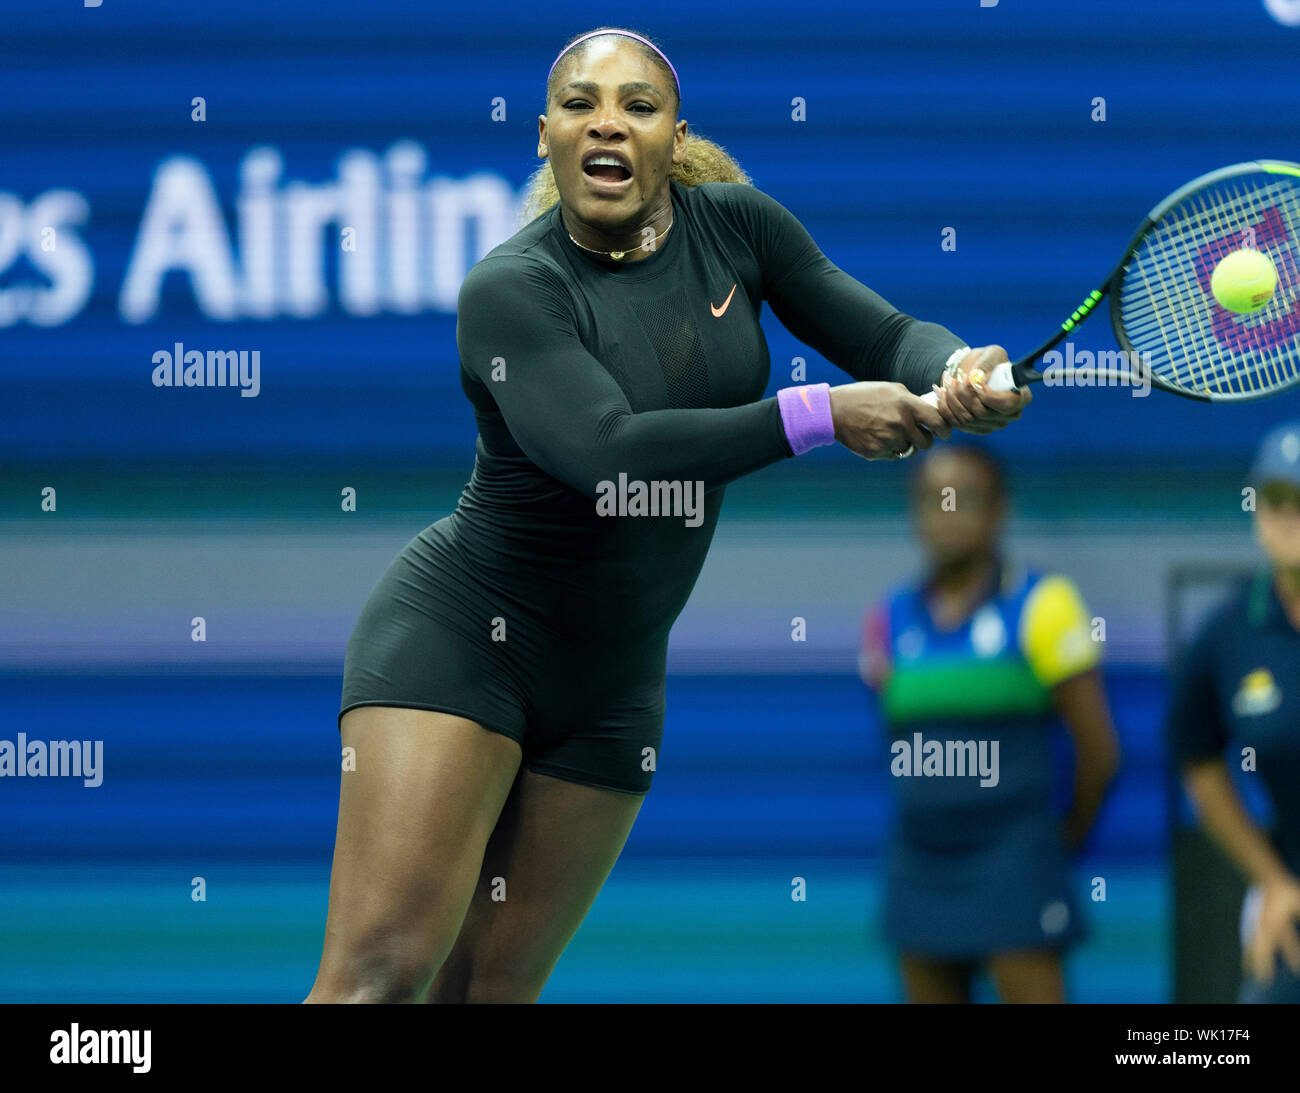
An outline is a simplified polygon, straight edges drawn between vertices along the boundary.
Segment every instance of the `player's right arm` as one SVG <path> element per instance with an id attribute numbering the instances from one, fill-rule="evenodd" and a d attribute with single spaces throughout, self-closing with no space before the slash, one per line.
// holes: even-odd
<path id="1" fill-rule="evenodd" d="M 633 412 L 620 386 L 581 341 L 567 292 L 543 266 L 499 258 L 479 262 L 464 279 L 458 296 L 457 344 L 463 369 L 488 391 L 521 449 L 541 470 L 590 497 L 598 498 L 600 482 L 616 481 L 619 474 L 641 481 L 703 481 L 706 492 L 793 454 L 777 397 L 729 408 L 688 408 Z M 864 458 L 889 458 L 910 444 L 924 449 L 933 439 L 916 427 L 918 421 L 945 438 L 948 430 L 939 412 L 891 384 L 862 383 L 832 406 L 834 439 Z M 889 387 L 884 399 L 868 388 Z M 902 399 L 920 406 L 918 415 Z"/>
<path id="2" fill-rule="evenodd" d="M 462 284 L 458 299 L 457 344 L 462 365 L 491 395 L 519 447 L 540 469 L 591 498 L 599 497 L 598 483 L 626 474 L 630 481 L 703 481 L 708 490 L 792 455 L 776 397 L 730 408 L 668 409 L 634 413 L 618 383 L 580 341 L 568 294 L 542 266 L 491 258 L 473 267 Z"/>

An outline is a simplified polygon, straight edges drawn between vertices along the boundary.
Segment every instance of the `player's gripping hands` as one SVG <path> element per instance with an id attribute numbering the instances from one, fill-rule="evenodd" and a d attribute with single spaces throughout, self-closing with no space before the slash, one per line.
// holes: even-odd
<path id="1" fill-rule="evenodd" d="M 998 364 L 1008 360 L 1005 348 L 992 345 L 973 349 L 961 359 L 957 378 L 944 375 L 944 383 L 934 388 L 940 411 L 950 426 L 964 432 L 981 435 L 1004 428 L 1008 423 L 1019 419 L 1023 408 L 1033 399 L 1029 387 L 1006 390 L 994 390 L 984 382 Z"/>
<path id="2" fill-rule="evenodd" d="M 993 391 L 984 381 L 998 363 L 1009 359 L 1002 346 L 975 347 L 961 360 L 957 377 L 944 376 L 944 384 L 935 386 L 936 406 L 932 406 L 897 382 L 859 382 L 831 387 L 830 398 L 835 440 L 867 460 L 894 459 L 931 446 L 935 437 L 948 440 L 953 429 L 975 434 L 988 434 L 1017 419 L 1033 397 L 1027 387 L 1009 391 Z"/>

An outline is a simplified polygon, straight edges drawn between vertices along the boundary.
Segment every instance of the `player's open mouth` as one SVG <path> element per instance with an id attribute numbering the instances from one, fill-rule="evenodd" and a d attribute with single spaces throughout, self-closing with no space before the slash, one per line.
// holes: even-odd
<path id="1" fill-rule="evenodd" d="M 583 172 L 599 189 L 619 189 L 632 179 L 632 172 L 630 164 L 622 154 L 616 153 L 593 152 L 584 157 Z"/>

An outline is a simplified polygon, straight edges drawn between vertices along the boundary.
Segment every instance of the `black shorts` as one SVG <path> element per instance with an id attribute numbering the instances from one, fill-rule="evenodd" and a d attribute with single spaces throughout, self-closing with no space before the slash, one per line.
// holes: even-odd
<path id="1" fill-rule="evenodd" d="M 521 744 L 526 769 L 573 782 L 635 795 L 649 791 L 662 740 L 665 711 L 666 640 L 638 644 L 633 634 L 622 645 L 580 634 L 562 634 L 527 609 L 526 581 L 546 579 L 544 574 L 520 572 L 507 581 L 486 581 L 480 574 L 490 569 L 463 556 L 456 542 L 452 516 L 427 527 L 404 547 L 372 590 L 347 644 L 339 718 L 357 706 L 373 705 L 426 709 L 468 718 Z"/>

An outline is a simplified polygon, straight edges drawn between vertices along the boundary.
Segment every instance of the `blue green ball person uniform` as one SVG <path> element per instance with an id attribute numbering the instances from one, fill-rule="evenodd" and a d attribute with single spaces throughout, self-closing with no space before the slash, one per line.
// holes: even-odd
<path id="1" fill-rule="evenodd" d="M 899 954 L 905 996 L 912 1001 L 969 1002 L 975 972 L 985 969 L 1003 1001 L 1065 1001 L 1061 954 L 1084 935 L 1083 917 L 1070 873 L 1070 853 L 1088 832 L 1118 763 L 1118 748 L 1103 690 L 1091 617 L 1073 583 L 1063 575 L 1019 568 L 1003 561 L 998 539 L 1006 507 L 1003 471 L 985 451 L 953 445 L 930 454 L 918 468 L 912 491 L 912 516 L 928 557 L 925 577 L 891 593 L 866 616 L 860 662 L 862 678 L 875 693 L 890 740 L 889 767 L 898 807 L 886 850 L 884 933 Z M 1063 814 L 1053 735 L 1064 721 L 1075 747 L 1075 783 L 1070 812 Z"/>
<path id="2" fill-rule="evenodd" d="M 1240 587 L 1205 620 L 1175 673 L 1167 729 L 1189 795 L 1208 834 L 1251 883 L 1242 911 L 1243 979 L 1240 1002 L 1300 1003 L 1300 771 L 1300 422 L 1300 418 L 1276 428 L 1264 437 L 1248 476 L 1255 501 L 1254 530 L 1266 561 L 1253 579 Z M 1270 837 L 1250 818 L 1230 777 L 1228 763 L 1261 780 L 1273 805 L 1274 827 Z"/>

